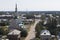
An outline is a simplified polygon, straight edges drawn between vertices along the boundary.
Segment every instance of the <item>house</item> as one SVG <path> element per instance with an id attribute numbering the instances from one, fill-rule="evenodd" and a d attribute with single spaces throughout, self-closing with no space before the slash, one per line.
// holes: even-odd
<path id="1" fill-rule="evenodd" d="M 13 30 L 12 31 L 8 33 L 7 38 L 10 40 L 20 40 L 20 35 L 21 31 L 15 29 Z"/>
<path id="2" fill-rule="evenodd" d="M 43 40 L 50 40 L 51 36 L 50 32 L 47 30 L 42 30 L 40 33 L 40 39 Z"/>

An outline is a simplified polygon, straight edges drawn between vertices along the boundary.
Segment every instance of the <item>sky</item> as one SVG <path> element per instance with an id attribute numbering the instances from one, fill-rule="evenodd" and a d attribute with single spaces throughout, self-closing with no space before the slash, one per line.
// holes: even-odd
<path id="1" fill-rule="evenodd" d="M 15 9 L 15 4 L 17 4 L 18 10 L 19 11 L 60 11 L 60 0 L 0 0 L 0 11 L 14 11 Z"/>

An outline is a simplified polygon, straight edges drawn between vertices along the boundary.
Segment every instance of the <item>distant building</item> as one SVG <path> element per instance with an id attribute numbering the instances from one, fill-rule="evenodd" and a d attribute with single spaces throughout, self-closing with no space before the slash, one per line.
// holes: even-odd
<path id="1" fill-rule="evenodd" d="M 40 33 L 40 39 L 43 40 L 50 40 L 51 36 L 50 32 L 47 30 L 42 30 Z"/>
<path id="2" fill-rule="evenodd" d="M 40 13 L 39 15 L 34 15 L 35 17 L 35 19 L 40 19 L 41 17 Z"/>
<path id="3" fill-rule="evenodd" d="M 20 40 L 20 35 L 21 31 L 15 29 L 13 30 L 12 31 L 8 33 L 7 38 L 10 40 Z"/>
<path id="4" fill-rule="evenodd" d="M 8 14 L 10 15 L 4 14 L 2 15 L 0 15 L 0 19 L 12 19 L 13 17 L 13 15 Z"/>
<path id="5" fill-rule="evenodd" d="M 5 21 L 3 22 L 8 22 L 8 19 L 0 19 L 0 22 Z"/>
<path id="6" fill-rule="evenodd" d="M 29 23 L 34 22 L 34 19 L 25 19 L 22 21 L 26 24 L 31 24 Z"/>

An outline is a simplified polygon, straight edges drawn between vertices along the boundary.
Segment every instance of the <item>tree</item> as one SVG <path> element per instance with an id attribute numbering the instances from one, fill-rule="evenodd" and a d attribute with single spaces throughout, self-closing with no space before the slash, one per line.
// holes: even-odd
<path id="1" fill-rule="evenodd" d="M 47 28 L 51 33 L 52 35 L 56 35 L 56 34 L 57 22 L 55 18 L 52 18 L 51 22 L 50 22 L 45 25 L 49 28 Z"/>
<path id="2" fill-rule="evenodd" d="M 45 19 L 45 15 L 42 15 L 41 18 L 42 21 L 46 20 Z"/>
<path id="3" fill-rule="evenodd" d="M 38 22 L 35 28 L 36 34 L 36 38 L 40 38 L 39 37 L 41 30 L 45 29 L 43 27 L 43 22 L 39 22 L 39 24 Z"/>
<path id="4" fill-rule="evenodd" d="M 5 26 L 1 27 L 0 28 L 0 35 L 7 35 L 9 31 L 7 27 Z"/>
<path id="5" fill-rule="evenodd" d="M 7 22 L 3 21 L 1 23 L 0 21 L 0 26 L 4 26 L 9 25 L 9 22 L 5 21 Z"/>
<path id="6" fill-rule="evenodd" d="M 27 29 L 26 31 L 25 29 L 21 31 L 21 37 L 26 37 L 28 34 Z"/>
<path id="7" fill-rule="evenodd" d="M 17 16 L 15 16 L 14 19 L 17 19 Z"/>

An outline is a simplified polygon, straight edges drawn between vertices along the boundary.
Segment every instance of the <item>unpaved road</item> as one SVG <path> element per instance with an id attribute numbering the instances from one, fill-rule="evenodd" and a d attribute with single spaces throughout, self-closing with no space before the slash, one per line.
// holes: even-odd
<path id="1" fill-rule="evenodd" d="M 24 39 L 26 40 L 30 40 L 34 38 L 35 38 L 35 30 L 36 24 L 41 20 L 36 20 L 34 24 L 35 25 L 31 25 L 30 30 L 28 33 L 28 36 Z"/>

